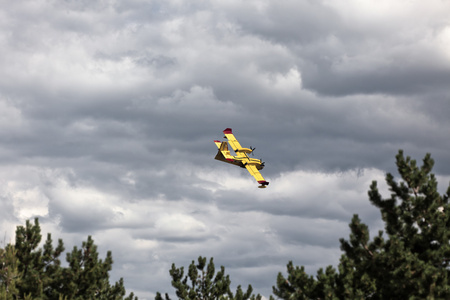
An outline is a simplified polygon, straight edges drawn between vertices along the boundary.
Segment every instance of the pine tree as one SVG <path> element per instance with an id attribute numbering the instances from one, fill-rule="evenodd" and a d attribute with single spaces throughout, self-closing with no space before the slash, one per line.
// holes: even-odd
<path id="1" fill-rule="evenodd" d="M 384 200 L 379 192 L 376 181 L 372 182 L 368 193 L 370 202 L 380 210 L 382 219 L 385 224 L 385 230 L 379 232 L 371 241 L 368 227 L 355 214 L 350 224 L 350 240 L 340 239 L 343 252 L 337 271 L 329 265 L 325 273 L 321 269 L 315 278 L 306 274 L 303 268 L 293 267 L 292 263 L 288 264 L 288 277 L 286 278 L 280 273 L 277 280 L 277 286 L 272 288 L 274 293 L 280 299 L 450 299 L 449 265 L 450 259 L 449 227 L 450 223 L 450 208 L 448 202 L 450 191 L 450 186 L 442 197 L 437 190 L 437 179 L 431 172 L 434 162 L 429 153 L 424 157 L 422 166 L 418 167 L 416 161 L 407 156 L 400 150 L 396 157 L 396 165 L 402 180 L 397 182 L 392 174 L 386 174 L 386 181 L 392 195 Z"/>
<path id="2" fill-rule="evenodd" d="M 37 299 L 62 299 L 66 300 L 79 299 L 121 299 L 130 300 L 137 299 L 132 293 L 124 299 L 125 291 L 122 278 L 112 286 L 109 282 L 109 272 L 113 265 L 112 255 L 109 250 L 105 260 L 100 259 L 93 239 L 89 236 L 80 249 L 75 246 L 71 252 L 67 254 L 68 267 L 62 267 L 59 257 L 65 250 L 62 240 L 58 239 L 58 246 L 53 249 L 53 242 L 49 233 L 42 249 L 38 247 L 42 238 L 39 222 L 36 217 L 34 225 L 28 220 L 25 226 L 18 226 L 16 232 L 16 241 L 15 246 L 8 245 L 7 249 L 15 249 L 8 257 L 11 266 L 16 266 L 3 277 L 3 269 L 0 273 L 2 285 L 0 291 L 1 293 L 7 286 L 10 290 L 9 295 L 14 295 L 14 299 L 24 298 Z M 12 277 L 17 278 L 13 281 L 4 279 Z"/>
<path id="3" fill-rule="evenodd" d="M 215 267 L 212 257 L 207 265 L 207 258 L 199 256 L 197 265 L 194 260 L 190 265 L 186 277 L 184 274 L 184 267 L 176 268 L 174 263 L 169 272 L 172 278 L 172 286 L 175 288 L 177 297 L 184 300 L 213 300 L 222 299 L 245 300 L 249 299 L 254 300 L 260 300 L 261 296 L 252 294 L 253 288 L 249 285 L 245 294 L 239 284 L 234 295 L 231 291 L 230 288 L 231 281 L 229 275 L 225 275 L 225 269 L 222 265 L 219 272 L 215 273 Z M 164 300 L 159 292 L 158 292 L 154 300 Z M 166 300 L 170 300 L 170 298 L 166 292 L 165 297 Z"/>
<path id="4" fill-rule="evenodd" d="M 112 268 L 113 261 L 111 252 L 109 250 L 104 261 L 98 258 L 97 247 L 90 235 L 86 242 L 81 243 L 83 248 L 79 249 L 75 246 L 71 253 L 67 253 L 67 261 L 70 266 L 62 271 L 63 281 L 59 292 L 71 299 L 122 299 L 125 295 L 125 291 L 122 278 L 112 286 L 109 283 L 109 272 Z"/>
<path id="5" fill-rule="evenodd" d="M 42 238 L 40 231 L 40 227 L 38 219 L 36 218 L 33 226 L 27 219 L 25 227 L 21 226 L 17 226 L 15 247 L 17 251 L 16 254 L 19 262 L 18 269 L 21 274 L 21 280 L 17 287 L 22 295 L 32 295 L 35 297 L 44 297 L 44 295 L 50 296 L 52 292 L 51 287 L 55 284 L 54 282 L 58 277 L 60 270 L 60 263 L 59 256 L 65 250 L 61 239 L 58 242 L 58 247 L 53 250 L 51 235 L 48 234 L 47 239 L 44 245 L 44 249 L 37 249 Z"/>
<path id="6" fill-rule="evenodd" d="M 16 285 L 20 279 L 20 274 L 18 270 L 18 260 L 16 256 L 17 250 L 11 245 L 7 245 L 4 249 L 0 249 L 0 299 L 13 299 L 18 297 L 19 293 Z"/>

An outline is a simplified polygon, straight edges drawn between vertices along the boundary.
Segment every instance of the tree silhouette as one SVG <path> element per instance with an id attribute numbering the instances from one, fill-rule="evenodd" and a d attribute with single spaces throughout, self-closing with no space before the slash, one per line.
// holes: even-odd
<path id="1" fill-rule="evenodd" d="M 246 292 L 244 292 L 239 284 L 234 295 L 231 291 L 230 288 L 231 281 L 229 275 L 225 275 L 225 269 L 222 265 L 220 269 L 216 274 L 213 259 L 212 257 L 207 265 L 207 258 L 199 256 L 197 265 L 194 260 L 190 265 L 186 277 L 184 274 L 184 267 L 176 268 L 174 263 L 169 273 L 172 278 L 172 286 L 175 288 L 177 297 L 184 300 L 209 300 L 224 299 L 245 300 L 249 299 L 254 300 L 260 300 L 261 296 L 252 294 L 253 288 L 249 285 Z M 157 300 L 163 300 L 162 295 L 158 292 L 155 298 Z M 166 292 L 165 297 L 166 300 L 170 300 L 169 296 Z"/>
<path id="2" fill-rule="evenodd" d="M 338 273 L 331 265 L 324 271 L 320 268 L 315 277 L 306 274 L 304 268 L 294 267 L 291 261 L 287 266 L 288 277 L 278 274 L 276 287 L 273 287 L 273 293 L 280 299 L 450 299 L 449 271 L 450 251 L 449 235 L 450 209 L 448 202 L 450 191 L 450 185 L 444 195 L 438 194 L 436 177 L 431 172 L 434 162 L 429 153 L 424 157 L 422 166 L 418 167 L 416 161 L 407 156 L 400 150 L 396 157 L 396 165 L 402 180 L 397 182 L 392 174 L 386 174 L 386 181 L 391 193 L 390 197 L 384 199 L 379 192 L 376 181 L 372 182 L 368 193 L 370 202 L 380 210 L 382 219 L 385 224 L 385 231 L 380 231 L 371 241 L 368 227 L 355 214 L 349 226 L 351 231 L 349 240 L 340 239 L 343 254 L 338 265 Z"/>
<path id="3" fill-rule="evenodd" d="M 132 292 L 128 297 L 124 298 L 126 292 L 123 283 L 123 278 L 111 286 L 109 282 L 109 275 L 113 262 L 111 252 L 108 252 L 105 260 L 99 259 L 98 249 L 90 235 L 82 245 L 81 249 L 74 247 L 71 253 L 67 253 L 66 259 L 68 263 L 67 267 L 61 267 L 60 255 L 65 251 L 62 239 L 58 240 L 57 248 L 53 248 L 53 242 L 49 233 L 42 249 L 38 247 L 42 238 L 39 222 L 36 217 L 33 224 L 27 220 L 25 226 L 18 226 L 16 232 L 16 241 L 14 246 L 10 245 L 0 250 L 0 293 L 1 299 L 64 299 L 68 300 L 75 299 L 124 299 L 128 300 L 137 299 Z"/>

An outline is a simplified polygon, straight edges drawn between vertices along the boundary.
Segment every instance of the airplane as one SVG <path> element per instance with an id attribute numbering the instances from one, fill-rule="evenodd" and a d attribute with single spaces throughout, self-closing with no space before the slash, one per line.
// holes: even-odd
<path id="1" fill-rule="evenodd" d="M 269 183 L 263 177 L 259 171 L 264 168 L 264 162 L 259 159 L 250 158 L 248 154 L 253 152 L 254 148 L 243 148 L 237 140 L 232 132 L 232 128 L 227 128 L 222 132 L 225 134 L 224 138 L 228 138 L 228 143 L 225 141 L 223 142 L 216 140 L 214 141 L 219 150 L 214 159 L 218 160 L 245 168 L 249 171 L 249 172 L 256 180 L 260 185 L 257 187 L 262 188 L 266 188 Z M 236 154 L 236 156 L 231 156 L 228 146 L 229 142 L 230 145 Z"/>

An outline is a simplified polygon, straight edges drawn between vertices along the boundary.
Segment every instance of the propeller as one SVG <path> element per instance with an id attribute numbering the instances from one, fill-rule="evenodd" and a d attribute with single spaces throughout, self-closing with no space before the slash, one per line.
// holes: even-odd
<path id="1" fill-rule="evenodd" d="M 252 148 L 250 145 L 250 149 L 252 152 L 251 151 L 252 155 L 253 157 L 254 155 L 253 151 L 257 148 Z"/>

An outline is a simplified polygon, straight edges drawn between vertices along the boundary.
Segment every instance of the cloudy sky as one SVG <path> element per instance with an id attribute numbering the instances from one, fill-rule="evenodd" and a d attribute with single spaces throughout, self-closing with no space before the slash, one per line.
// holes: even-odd
<path id="1" fill-rule="evenodd" d="M 339 262 L 339 237 L 348 237 L 348 223 L 356 212 L 373 231 L 382 228 L 378 211 L 368 203 L 367 191 L 372 179 L 382 184 L 385 172 L 395 172 L 395 156 L 399 148 L 420 161 L 428 151 L 434 156 L 441 190 L 445 189 L 450 179 L 450 2 L 445 0 L 229 0 L 225 1 L 137 0 L 116 1 L 58 0 L 11 1 L 1 0 L 0 21 L 0 222 L 3 244 L 14 239 L 14 227 L 38 216 L 44 233 L 51 232 L 54 239 L 62 238 L 68 250 L 92 235 L 103 258 L 110 249 L 114 257 L 113 281 L 123 276 L 128 293 L 132 291 L 142 299 L 153 299 L 156 291 L 173 293 L 168 271 L 172 263 L 184 267 L 199 256 L 214 257 L 217 266 L 224 265 L 234 286 L 252 284 L 254 291 L 268 297 L 278 275 L 290 260 L 314 274 L 318 268 Z M 223 129 L 231 127 L 242 145 L 256 147 L 255 156 L 267 162 L 262 173 L 271 185 L 261 190 L 247 171 L 212 159 L 218 150 L 212 141 L 223 138 Z"/>

